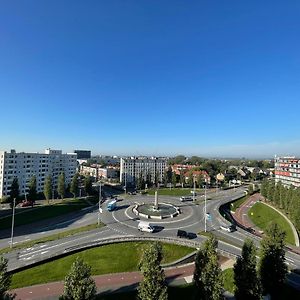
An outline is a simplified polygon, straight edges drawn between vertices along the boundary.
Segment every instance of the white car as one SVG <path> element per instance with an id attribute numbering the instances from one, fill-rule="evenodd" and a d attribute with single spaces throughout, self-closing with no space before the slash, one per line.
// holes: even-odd
<path id="1" fill-rule="evenodd" d="M 221 229 L 228 232 L 232 232 L 236 230 L 235 226 L 234 225 L 226 226 L 222 226 L 221 224 L 220 229 Z"/>

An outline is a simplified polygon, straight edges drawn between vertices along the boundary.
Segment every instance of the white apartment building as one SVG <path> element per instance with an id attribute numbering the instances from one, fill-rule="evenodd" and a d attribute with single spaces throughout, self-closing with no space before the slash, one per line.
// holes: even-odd
<path id="1" fill-rule="evenodd" d="M 77 153 L 72 153 L 62 154 L 61 150 L 46 149 L 44 153 L 27 153 L 21 152 L 17 153 L 14 149 L 9 152 L 0 151 L 0 198 L 9 195 L 10 191 L 10 187 L 14 178 L 17 177 L 18 179 L 20 193 L 21 195 L 28 191 L 28 185 L 33 175 L 35 175 L 37 182 L 37 192 L 43 192 L 45 178 L 49 175 L 52 177 L 54 187 L 57 187 L 57 177 L 64 171 L 66 184 L 70 183 L 72 178 L 76 172 L 77 164 Z"/>
<path id="2" fill-rule="evenodd" d="M 120 163 L 120 182 L 128 184 L 132 184 L 134 185 L 140 176 L 143 176 L 146 181 L 148 175 L 150 179 L 154 184 L 156 173 L 158 176 L 158 181 L 162 182 L 165 169 L 167 168 L 167 158 L 147 157 L 132 157 L 128 158 L 121 158 Z"/>
<path id="3" fill-rule="evenodd" d="M 279 182 L 280 181 L 283 185 L 288 186 L 300 187 L 300 158 L 292 157 L 275 157 L 275 182 Z"/>

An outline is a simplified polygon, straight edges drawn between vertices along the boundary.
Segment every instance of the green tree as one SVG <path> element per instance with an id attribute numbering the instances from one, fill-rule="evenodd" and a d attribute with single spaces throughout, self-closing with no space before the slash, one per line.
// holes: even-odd
<path id="1" fill-rule="evenodd" d="M 142 173 L 142 171 L 139 175 L 139 177 L 137 183 L 137 188 L 140 190 L 145 189 L 145 182 L 144 177 Z"/>
<path id="2" fill-rule="evenodd" d="M 36 176 L 32 176 L 32 177 L 29 183 L 29 189 L 28 196 L 29 200 L 35 202 L 37 199 L 37 187 Z"/>
<path id="3" fill-rule="evenodd" d="M 84 184 L 85 190 L 87 195 L 92 195 L 93 193 L 92 179 L 91 176 L 87 175 L 84 180 Z"/>
<path id="4" fill-rule="evenodd" d="M 287 267 L 285 263 L 285 242 L 284 242 L 286 233 L 280 229 L 277 223 L 272 223 L 267 229 L 264 237 L 261 242 L 261 256 L 259 272 L 264 293 L 271 293 L 272 299 L 279 295 L 284 283 L 287 273 Z"/>
<path id="5" fill-rule="evenodd" d="M 218 264 L 217 245 L 217 241 L 214 236 L 211 235 L 205 242 L 196 255 L 195 264 L 194 279 L 195 285 L 197 289 L 198 295 L 197 299 L 206 300 L 217 300 L 221 299 L 222 293 L 222 289 L 223 282 L 221 270 Z"/>
<path id="6" fill-rule="evenodd" d="M 189 172 L 188 179 L 188 185 L 189 187 L 193 187 L 194 181 L 194 177 L 192 172 Z"/>
<path id="7" fill-rule="evenodd" d="M 15 177 L 12 182 L 11 187 L 10 196 L 10 200 L 11 204 L 13 203 L 13 199 L 16 199 L 16 202 L 18 202 L 19 196 L 19 186 L 18 179 L 19 178 Z"/>
<path id="8" fill-rule="evenodd" d="M 43 192 L 45 197 L 48 202 L 49 205 L 49 200 L 51 199 L 52 191 L 52 180 L 51 175 L 48 175 L 45 180 L 45 182 Z"/>
<path id="9" fill-rule="evenodd" d="M 174 171 L 172 174 L 172 183 L 173 187 L 176 187 L 177 179 L 176 173 Z"/>
<path id="10" fill-rule="evenodd" d="M 64 288 L 64 292 L 60 299 L 65 300 L 89 300 L 96 299 L 96 295 L 97 291 L 96 287 L 95 282 L 91 276 L 91 267 L 88 265 L 81 259 L 78 256 L 75 261 L 72 265 L 70 271 L 65 278 Z"/>
<path id="11" fill-rule="evenodd" d="M 9 287 L 10 289 L 11 279 L 12 275 L 7 272 L 7 266 L 8 260 L 5 258 L 1 256 L 0 257 L 0 299 L 7 300 L 14 299 L 16 295 L 15 295 L 8 293 Z"/>
<path id="12" fill-rule="evenodd" d="M 78 178 L 79 176 L 77 172 L 73 177 L 70 185 L 70 191 L 73 195 L 74 199 L 78 193 L 79 189 L 79 180 Z"/>
<path id="13" fill-rule="evenodd" d="M 139 265 L 139 268 L 143 275 L 143 280 L 140 284 L 138 290 L 138 299 L 143 300 L 165 300 L 168 298 L 164 272 L 160 265 L 162 260 L 162 245 L 158 242 L 154 242 L 147 247 L 144 251 Z"/>
<path id="14" fill-rule="evenodd" d="M 234 279 L 236 288 L 235 292 L 235 296 L 236 300 L 258 300 L 262 298 L 261 291 L 260 282 L 256 268 L 256 248 L 252 240 L 246 240 L 243 246 L 242 251 L 242 255 L 237 260 L 234 266 Z"/>
<path id="15" fill-rule="evenodd" d="M 59 175 L 58 180 L 58 184 L 57 191 L 61 198 L 64 199 L 66 187 L 65 184 L 65 176 L 63 172 Z"/>

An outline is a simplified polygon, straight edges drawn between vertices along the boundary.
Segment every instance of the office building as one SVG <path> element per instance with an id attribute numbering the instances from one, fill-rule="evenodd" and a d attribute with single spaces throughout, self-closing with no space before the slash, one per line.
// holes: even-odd
<path id="1" fill-rule="evenodd" d="M 120 182 L 127 185 L 135 185 L 139 177 L 143 176 L 145 181 L 148 179 L 153 183 L 155 182 L 155 177 L 157 176 L 159 182 L 162 182 L 164 173 L 167 167 L 167 158 L 147 157 L 132 157 L 128 158 L 121 158 L 120 163 Z"/>
<path id="2" fill-rule="evenodd" d="M 89 150 L 74 150 L 74 153 L 78 154 L 77 155 L 77 159 L 87 159 L 91 158 L 91 151 Z"/>
<path id="3" fill-rule="evenodd" d="M 70 183 L 72 178 L 76 172 L 77 164 L 77 153 L 72 153 L 62 154 L 61 150 L 46 149 L 44 153 L 27 153 L 23 152 L 17 153 L 14 149 L 9 152 L 4 151 L 0 151 L 0 198 L 9 195 L 12 182 L 15 177 L 18 179 L 20 195 L 23 195 L 28 192 L 28 186 L 30 181 L 33 176 L 36 176 L 37 184 L 37 192 L 43 192 L 45 178 L 49 175 L 52 177 L 54 189 L 57 187 L 57 180 L 59 175 L 64 171 L 66 184 Z"/>
<path id="4" fill-rule="evenodd" d="M 300 187 L 300 158 L 292 157 L 275 157 L 275 182 L 281 182 L 283 185 L 288 186 Z"/>

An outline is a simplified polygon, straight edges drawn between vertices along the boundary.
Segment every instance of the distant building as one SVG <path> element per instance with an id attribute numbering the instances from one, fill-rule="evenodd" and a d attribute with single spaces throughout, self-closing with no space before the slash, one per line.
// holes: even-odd
<path id="1" fill-rule="evenodd" d="M 100 165 L 96 164 L 94 164 L 90 166 L 80 165 L 79 168 L 80 174 L 84 175 L 88 175 L 92 177 L 97 181 L 101 179 L 114 179 L 118 178 L 119 174 L 119 169 L 114 167 L 105 167 L 105 168 Z"/>
<path id="2" fill-rule="evenodd" d="M 281 182 L 283 185 L 288 186 L 300 187 L 300 158 L 292 157 L 275 157 L 275 182 Z"/>
<path id="3" fill-rule="evenodd" d="M 9 195 L 12 182 L 15 177 L 18 179 L 20 195 L 23 195 L 28 192 L 29 187 L 28 186 L 32 177 L 35 176 L 37 181 L 37 192 L 43 192 L 45 179 L 49 174 L 52 178 L 54 187 L 56 188 L 58 176 L 64 171 L 66 184 L 70 183 L 72 178 L 76 172 L 77 164 L 77 153 L 72 153 L 62 154 L 61 150 L 46 149 L 44 153 L 27 153 L 23 152 L 17 153 L 14 149 L 9 152 L 4 151 L 0 151 L 0 198 Z"/>
<path id="4" fill-rule="evenodd" d="M 162 183 L 163 179 L 164 171 L 166 170 L 168 158 L 146 157 L 130 157 L 128 158 L 121 158 L 120 163 L 120 182 L 128 184 L 134 185 L 137 181 L 140 176 L 144 177 L 144 180 L 150 179 L 153 184 L 155 181 L 155 177 L 158 176 L 158 181 Z"/>
<path id="5" fill-rule="evenodd" d="M 208 184 L 210 184 L 211 179 L 207 171 L 203 170 L 191 170 L 193 171 L 188 171 L 184 173 L 185 179 L 185 181 L 187 181 L 191 175 L 195 177 L 195 180 L 198 184 L 199 177 L 202 177 L 203 181 L 207 183 Z"/>
<path id="6" fill-rule="evenodd" d="M 74 153 L 78 154 L 77 155 L 77 159 L 87 159 L 91 158 L 91 151 L 89 150 L 74 150 Z"/>

